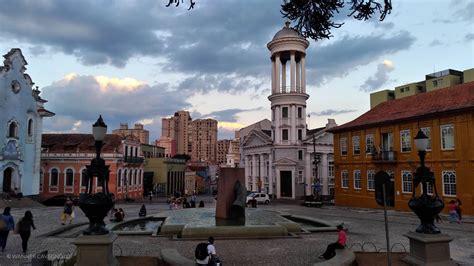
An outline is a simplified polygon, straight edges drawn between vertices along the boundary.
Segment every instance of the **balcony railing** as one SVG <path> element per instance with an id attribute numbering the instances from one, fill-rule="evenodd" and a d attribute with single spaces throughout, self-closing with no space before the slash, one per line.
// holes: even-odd
<path id="1" fill-rule="evenodd" d="M 142 157 L 124 157 L 124 162 L 127 163 L 133 163 L 140 164 L 144 162 L 144 158 Z"/>
<path id="2" fill-rule="evenodd" d="M 372 155 L 372 160 L 376 161 L 395 162 L 397 159 L 397 153 L 394 151 L 380 151 L 378 152 L 373 152 Z"/>

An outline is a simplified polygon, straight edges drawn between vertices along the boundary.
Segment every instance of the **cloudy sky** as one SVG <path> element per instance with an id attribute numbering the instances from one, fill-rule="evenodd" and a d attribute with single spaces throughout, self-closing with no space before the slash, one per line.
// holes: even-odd
<path id="1" fill-rule="evenodd" d="M 21 48 L 28 63 L 27 72 L 42 91 L 42 97 L 48 100 L 47 108 L 56 113 L 55 117 L 45 119 L 44 128 L 45 132 L 90 132 L 93 121 L 102 113 L 110 128 L 116 128 L 120 122 L 143 123 L 151 133 L 151 141 L 161 136 L 161 117 L 166 117 L 181 109 L 190 111 L 193 118 L 216 118 L 219 122 L 219 138 L 231 138 L 234 130 L 270 116 L 268 96 L 270 85 L 270 59 L 266 45 L 285 22 L 280 13 L 281 0 L 196 0 L 195 9 L 188 11 L 186 6 L 165 8 L 168 0 L 110 1 L 100 0 L 62 1 L 34 0 L 0 0 L 0 53 L 5 54 L 13 47 Z M 340 13 L 336 18 L 346 25 L 333 31 L 334 38 L 311 43 L 307 53 L 308 113 L 312 114 L 308 122 L 310 128 L 324 126 L 328 118 L 334 118 L 339 125 L 350 121 L 369 109 L 369 93 L 424 79 L 425 74 L 450 68 L 463 70 L 474 67 L 474 0 L 393 0 L 393 12 L 381 23 L 376 20 L 360 23 Z"/>

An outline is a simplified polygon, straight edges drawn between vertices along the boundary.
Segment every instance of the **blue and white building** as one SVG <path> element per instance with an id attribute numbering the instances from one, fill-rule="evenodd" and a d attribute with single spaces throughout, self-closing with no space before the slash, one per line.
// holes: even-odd
<path id="1" fill-rule="evenodd" d="M 0 186 L 1 192 L 6 193 L 13 191 L 25 195 L 38 195 L 40 184 L 40 163 L 42 128 L 42 121 L 43 117 L 50 117 L 55 115 L 43 107 L 47 101 L 39 97 L 40 92 L 37 87 L 33 89 L 34 84 L 29 75 L 25 73 L 27 63 L 20 49 L 14 48 L 4 55 L 4 65 L 0 67 Z"/>

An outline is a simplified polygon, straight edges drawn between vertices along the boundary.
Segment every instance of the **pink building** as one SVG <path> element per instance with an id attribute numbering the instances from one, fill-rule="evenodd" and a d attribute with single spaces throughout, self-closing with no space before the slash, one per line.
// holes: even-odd
<path id="1" fill-rule="evenodd" d="M 169 157 L 173 157 L 177 153 L 177 149 L 176 140 L 172 138 L 168 137 L 162 137 L 158 140 L 156 140 L 156 146 L 164 147 L 165 149 L 165 156 Z"/>

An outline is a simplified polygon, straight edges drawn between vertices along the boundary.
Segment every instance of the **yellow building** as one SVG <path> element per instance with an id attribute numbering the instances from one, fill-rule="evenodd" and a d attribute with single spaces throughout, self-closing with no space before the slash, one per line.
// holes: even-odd
<path id="1" fill-rule="evenodd" d="M 371 108 L 373 108 L 379 104 L 387 101 L 395 99 L 395 91 L 391 90 L 380 90 L 382 91 L 375 92 L 370 94 L 370 104 Z"/>
<path id="2" fill-rule="evenodd" d="M 145 160 L 144 173 L 144 182 L 146 187 L 152 186 L 154 192 L 167 197 L 172 195 L 176 192 L 184 193 L 185 187 L 185 171 L 186 165 L 185 160 L 181 159 L 174 159 L 166 157 L 162 157 L 160 158 L 148 158 Z"/>
<path id="3" fill-rule="evenodd" d="M 377 208 L 374 192 L 375 184 L 374 175 L 380 170 L 384 170 L 394 178 L 395 209 L 408 211 L 408 200 L 412 197 L 413 187 L 413 173 L 420 163 L 413 139 L 421 128 L 429 138 L 429 146 L 426 157 L 426 164 L 435 175 L 437 194 L 447 202 L 458 197 L 462 202 L 463 213 L 474 215 L 474 207 L 474 82 L 462 84 L 418 94 L 382 103 L 350 122 L 329 130 L 334 133 L 335 181 L 335 205 L 345 206 Z M 433 193 L 435 189 L 431 188 L 429 193 Z"/>

